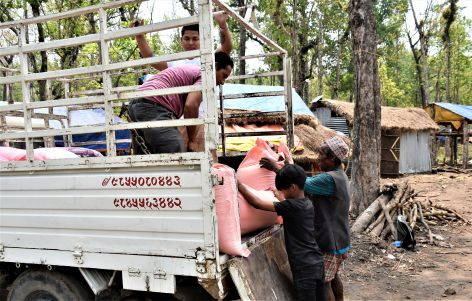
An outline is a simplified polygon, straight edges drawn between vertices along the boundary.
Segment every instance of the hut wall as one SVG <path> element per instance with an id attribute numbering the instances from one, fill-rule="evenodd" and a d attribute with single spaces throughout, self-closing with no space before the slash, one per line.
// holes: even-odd
<path id="1" fill-rule="evenodd" d="M 431 171 L 431 162 L 429 142 L 430 131 L 423 131 L 421 132 L 406 132 L 401 134 L 400 139 L 400 151 L 399 174 L 405 174 L 414 173 L 427 172 Z"/>
<path id="2" fill-rule="evenodd" d="M 313 111 L 316 117 L 321 123 L 322 125 L 326 125 L 326 123 L 330 121 L 331 117 L 331 109 L 329 108 L 324 107 L 320 107 Z"/>

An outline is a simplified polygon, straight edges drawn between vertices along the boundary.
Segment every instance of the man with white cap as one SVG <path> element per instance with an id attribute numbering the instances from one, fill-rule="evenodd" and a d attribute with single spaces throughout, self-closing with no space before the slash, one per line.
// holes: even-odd
<path id="1" fill-rule="evenodd" d="M 348 178 L 342 167 L 342 161 L 348 157 L 349 153 L 349 148 L 342 138 L 335 136 L 325 141 L 319 150 L 320 156 L 317 163 L 322 172 L 306 179 L 304 191 L 313 203 L 315 214 L 315 237 L 321 251 L 324 255 L 325 286 L 329 300 L 343 300 L 343 285 L 337 272 L 341 264 L 347 256 L 347 252 L 350 250 L 349 213 L 350 202 L 348 186 Z M 276 171 L 278 168 L 276 164 L 267 158 L 263 158 L 260 163 L 261 167 Z"/>

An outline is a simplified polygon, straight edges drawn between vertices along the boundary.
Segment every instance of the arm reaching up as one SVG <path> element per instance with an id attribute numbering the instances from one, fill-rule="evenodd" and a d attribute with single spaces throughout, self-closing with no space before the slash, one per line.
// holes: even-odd
<path id="1" fill-rule="evenodd" d="M 152 57 L 153 55 L 152 49 L 150 47 L 148 43 L 144 34 L 140 34 L 135 36 L 137 43 L 138 47 L 140 51 L 142 57 L 145 58 Z M 151 64 L 151 66 L 160 71 L 164 70 L 168 67 L 167 62 L 160 62 L 155 64 Z M 144 25 L 144 20 L 136 20 L 132 22 L 130 27 L 135 27 Z"/>
<path id="2" fill-rule="evenodd" d="M 219 14 L 214 17 L 215 20 L 219 26 L 220 38 L 220 44 L 221 44 L 216 51 L 217 52 L 221 51 L 226 53 L 229 54 L 233 48 L 231 33 L 230 33 L 227 22 L 228 16 L 226 12 Z"/>
<path id="3" fill-rule="evenodd" d="M 262 158 L 259 163 L 260 167 L 263 168 L 264 168 L 270 171 L 276 172 L 280 169 L 281 169 L 275 160 L 270 158 Z"/>
<path id="4" fill-rule="evenodd" d="M 250 204 L 258 209 L 264 210 L 267 211 L 275 211 L 274 203 L 271 201 L 267 200 L 263 200 L 261 199 L 250 190 L 245 184 L 238 182 L 238 189 L 239 191 L 243 196 Z"/>

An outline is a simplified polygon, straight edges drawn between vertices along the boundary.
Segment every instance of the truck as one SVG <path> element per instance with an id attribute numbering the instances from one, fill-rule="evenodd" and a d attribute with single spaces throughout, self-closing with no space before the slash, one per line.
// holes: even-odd
<path id="1" fill-rule="evenodd" d="M 13 129 L 3 126 L 0 141 L 6 145 L 12 141 L 24 143 L 27 159 L 23 161 L 0 162 L 0 288 L 8 301 L 39 300 L 131 300 L 164 298 L 168 293 L 181 300 L 234 298 L 246 300 L 267 299 L 289 300 L 293 297 L 281 226 L 275 226 L 244 238 L 244 243 L 253 253 L 246 258 L 230 256 L 219 251 L 214 187 L 220 183 L 212 172 L 212 152 L 225 137 L 219 130 L 219 120 L 224 120 L 223 99 L 215 84 L 212 15 L 224 10 L 245 30 L 250 32 L 275 52 L 239 58 L 246 59 L 277 55 L 283 59 L 283 70 L 251 76 L 278 76 L 284 78 L 284 91 L 274 91 L 272 95 L 284 95 L 286 102 L 286 133 L 289 144 L 293 141 L 293 125 L 291 107 L 290 61 L 285 50 L 263 34 L 244 17 L 220 0 L 198 0 L 198 15 L 169 20 L 133 28 L 108 29 L 106 11 L 144 0 L 118 0 L 43 16 L 2 23 L 0 29 L 14 27 L 19 30 L 19 44 L 0 49 L 0 56 L 15 55 L 19 62 L 19 73 L 0 78 L 0 85 L 21 84 L 22 102 L 0 106 L 0 124 L 9 114 L 23 117 L 25 127 Z M 115 134 L 117 130 L 202 125 L 205 131 L 205 151 L 167 154 L 117 155 Z M 192 92 L 201 91 L 207 105 L 205 118 L 145 122 L 115 123 L 114 110 L 128 100 L 140 97 Z M 199 24 L 201 49 L 120 62 L 111 62 L 109 56 L 110 43 L 117 39 L 190 25 Z M 143 66 L 159 62 L 197 57 L 201 59 L 202 85 L 136 92 L 136 86 L 112 87 L 111 80 L 114 71 Z M 102 63 L 93 66 L 34 73 L 28 71 L 28 54 L 57 48 L 72 47 L 89 43 L 98 43 Z M 71 135 L 106 132 L 106 156 L 99 157 L 35 160 L 34 149 L 41 138 L 47 147 L 58 136 L 63 136 L 66 145 L 72 145 Z M 33 24 L 83 16 L 89 14 L 99 14 L 100 32 L 77 37 L 27 44 L 27 28 Z M 102 78 L 101 94 L 76 97 L 65 86 L 63 99 L 32 101 L 31 84 L 40 80 L 67 80 L 93 74 Z M 54 107 L 64 107 L 71 111 L 78 108 L 104 108 L 106 123 L 99 125 L 73 126 L 63 120 L 70 117 L 53 114 Z M 44 118 L 46 127 L 34 127 L 31 120 Z M 47 127 L 52 120 L 61 120 L 62 128 Z M 252 77 L 244 75 L 232 79 Z M 47 113 L 37 113 L 40 108 Z"/>

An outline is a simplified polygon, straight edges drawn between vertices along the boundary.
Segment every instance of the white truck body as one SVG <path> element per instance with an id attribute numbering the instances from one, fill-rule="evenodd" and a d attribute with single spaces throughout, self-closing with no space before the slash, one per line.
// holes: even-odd
<path id="1" fill-rule="evenodd" d="M 216 298 L 223 298 L 225 294 L 223 283 L 228 275 L 227 262 L 229 257 L 219 252 L 215 207 L 214 186 L 219 182 L 211 171 L 211 151 L 218 144 L 217 115 L 212 28 L 212 0 L 199 0 L 199 15 L 132 28 L 109 31 L 106 25 L 106 10 L 142 0 L 121 0 L 52 15 L 0 24 L 0 29 L 17 25 L 20 29 L 20 45 L 0 49 L 0 55 L 18 54 L 20 58 L 21 74 L 0 78 L 0 84 L 22 83 L 23 104 L 0 106 L 0 127 L 7 113 L 23 114 L 24 130 L 9 131 L 5 126 L 0 134 L 0 141 L 23 139 L 26 145 L 27 161 L 0 162 L 0 263 L 30 264 L 79 268 L 94 292 L 99 290 L 100 275 L 94 277 L 92 272 L 108 271 L 121 272 L 123 289 L 169 293 L 176 292 L 176 276 L 197 277 L 200 283 Z M 203 125 L 205 130 L 205 151 L 192 153 L 116 156 L 115 130 L 188 125 Z M 200 23 L 201 50 L 110 64 L 108 56 L 108 43 L 115 39 L 167 29 L 195 23 Z M 147 96 L 192 92 L 201 91 L 206 103 L 207 118 L 117 124 L 113 122 L 113 109 L 123 100 Z M 111 87 L 111 71 L 166 61 L 200 56 L 202 64 L 202 85 L 136 92 L 134 87 Z M 74 134 L 106 132 L 107 155 L 103 157 L 47 160 L 33 160 L 33 142 L 40 138 L 50 139 L 58 134 L 70 139 Z M 102 64 L 95 66 L 30 74 L 27 67 L 27 53 L 94 42 L 101 44 Z M 101 20 L 100 33 L 79 37 L 33 44 L 26 44 L 26 27 L 32 24 L 83 15 L 97 11 Z M 65 95 L 63 99 L 32 102 L 29 82 L 78 76 L 98 72 L 103 78 L 103 95 L 90 97 L 70 97 L 68 84 L 64 86 Z M 106 112 L 106 124 L 56 129 L 35 129 L 31 122 L 36 108 L 47 108 L 51 113 L 54 106 L 82 106 L 103 107 Z M 284 57 L 284 70 L 268 76 L 284 75 L 287 114 L 291 116 L 291 84 L 289 62 L 286 51 L 262 34 L 220 0 L 213 0 L 248 30 L 277 51 L 267 55 L 279 55 Z"/>
<path id="2" fill-rule="evenodd" d="M 216 230 L 210 172 L 207 158 L 196 159 L 193 165 L 158 165 L 152 158 L 134 163 L 130 158 L 127 168 L 122 163 L 98 164 L 104 167 L 91 168 L 95 158 L 87 159 L 90 167 L 66 169 L 66 162 L 61 163 L 62 169 L 37 171 L 11 171 L 0 176 L 0 234 L 1 250 L 0 257 L 2 261 L 34 264 L 67 266 L 122 271 L 125 288 L 174 293 L 175 287 L 175 275 L 191 276 L 203 278 L 217 275 L 216 262 L 219 252 L 215 238 Z M 215 261 L 208 269 L 206 260 Z"/>

